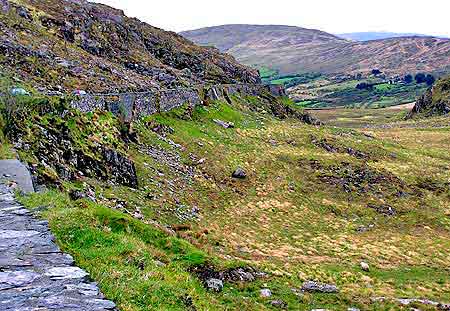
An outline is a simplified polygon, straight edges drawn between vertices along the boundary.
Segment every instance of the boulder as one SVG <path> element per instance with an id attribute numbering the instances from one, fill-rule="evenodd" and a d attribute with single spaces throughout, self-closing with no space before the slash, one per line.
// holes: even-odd
<path id="1" fill-rule="evenodd" d="M 224 128 L 228 129 L 230 128 L 234 128 L 235 126 L 233 122 L 227 122 L 217 119 L 212 120 L 218 125 L 223 127 Z"/>
<path id="2" fill-rule="evenodd" d="M 307 292 L 311 292 L 330 293 L 337 293 L 338 289 L 335 285 L 320 283 L 313 281 L 306 281 L 302 286 L 302 291 Z"/>
<path id="3" fill-rule="evenodd" d="M 245 179 L 247 176 L 246 172 L 242 168 L 238 168 L 233 172 L 232 177 L 238 179 Z"/>
<path id="4" fill-rule="evenodd" d="M 218 292 L 222 291 L 223 287 L 223 281 L 219 279 L 213 278 L 209 278 L 211 279 L 206 280 L 206 287 L 210 290 L 217 292 Z"/>
<path id="5" fill-rule="evenodd" d="M 369 265 L 365 262 L 361 262 L 360 265 L 362 270 L 368 272 L 370 269 Z"/>
<path id="6" fill-rule="evenodd" d="M 271 297 L 272 295 L 272 293 L 270 289 L 264 288 L 266 289 L 261 289 L 260 292 L 260 296 L 266 298 Z"/>
<path id="7" fill-rule="evenodd" d="M 274 300 L 269 303 L 274 307 L 278 308 L 285 309 L 288 307 L 287 303 L 281 300 Z"/>

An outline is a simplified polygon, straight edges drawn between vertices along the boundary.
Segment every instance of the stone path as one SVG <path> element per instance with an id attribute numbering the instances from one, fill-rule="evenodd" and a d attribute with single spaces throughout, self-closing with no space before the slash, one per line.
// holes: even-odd
<path id="1" fill-rule="evenodd" d="M 46 221 L 37 219 L 33 214 L 17 202 L 8 187 L 0 183 L 0 311 L 41 311 L 48 310 L 83 311 L 116 310 L 114 303 L 105 299 L 99 290 L 97 284 L 89 281 L 88 274 L 83 270 L 74 266 L 74 262 L 71 256 L 63 253 L 55 243 Z"/>

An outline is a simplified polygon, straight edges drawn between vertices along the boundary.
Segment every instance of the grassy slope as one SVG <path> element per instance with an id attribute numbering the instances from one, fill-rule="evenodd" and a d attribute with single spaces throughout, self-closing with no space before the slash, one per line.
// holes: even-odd
<path id="1" fill-rule="evenodd" d="M 314 82 L 299 85 L 290 89 L 290 96 L 301 106 L 313 108 L 336 107 L 351 107 L 374 108 L 386 107 L 413 102 L 415 98 L 426 90 L 427 86 L 424 84 L 419 85 L 414 83 L 409 85 L 401 84 L 390 84 L 386 83 L 375 86 L 374 90 L 357 90 L 356 85 L 362 82 L 374 83 L 379 81 L 371 79 L 364 81 L 352 80 L 336 83 L 336 82 L 320 80 L 318 84 Z"/>
<path id="2" fill-rule="evenodd" d="M 197 109 L 190 118 L 182 110 L 148 118 L 135 125 L 141 141 L 147 145 L 159 146 L 168 153 L 180 155 L 180 163 L 197 167 L 194 176 L 186 177 L 175 169 L 151 157 L 135 144 L 131 144 L 129 152 L 137 164 L 140 186 L 138 190 L 107 185 L 94 180 L 83 180 L 96 189 L 98 204 L 81 201 L 71 202 L 64 193 L 52 191 L 23 198 L 30 208 L 51 204 L 42 216 L 50 220 L 51 227 L 63 249 L 74 255 L 79 265 L 87 269 L 100 284 L 104 292 L 124 310 L 189 309 L 192 303 L 197 310 L 254 310 L 271 309 L 270 300 L 281 299 L 293 310 L 309 310 L 315 308 L 343 309 L 350 306 L 356 306 L 364 310 L 387 309 L 395 305 L 388 303 L 372 302 L 371 298 L 378 296 L 397 297 L 422 297 L 445 301 L 450 300 L 448 276 L 450 237 L 449 231 L 450 195 L 448 187 L 450 159 L 448 155 L 450 128 L 403 129 L 399 127 L 371 131 L 372 138 L 354 130 L 326 127 L 316 128 L 291 120 L 279 121 L 263 111 L 250 111 L 245 100 L 236 98 L 232 107 L 223 103 Z M 188 272 L 189 267 L 206 261 L 224 267 L 248 263 L 270 273 L 270 278 L 247 284 L 227 284 L 221 294 L 208 293 L 196 278 Z M 341 290 L 339 294 L 305 294 L 298 297 L 291 291 L 309 279 L 337 284 Z M 165 124 L 174 130 L 166 136 L 184 147 L 180 149 L 164 141 L 148 128 L 153 124 Z M 180 220 L 179 205 L 199 207 L 201 217 L 190 221 Z M 171 237 L 166 230 L 154 225 L 155 221 L 166 225 L 191 224 L 187 231 L 178 231 L 178 238 Z M 384 216 L 367 207 L 368 203 L 393 206 L 398 213 L 392 217 Z M 231 173 L 239 165 L 249 173 L 245 181 L 237 181 L 230 178 Z M 352 179 L 356 171 L 378 176 L 383 182 Z M 331 153 L 313 144 L 312 139 L 328 142 L 341 151 Z M 233 121 L 237 128 L 225 129 L 216 125 L 212 119 Z M 362 160 L 342 151 L 350 147 L 365 153 Z M 259 289 L 268 287 L 274 296 L 268 299 L 259 297 Z M 146 225 L 127 216 L 139 211 L 143 214 Z M 361 271 L 358 264 L 362 259 L 371 265 L 370 273 Z M 360 234 L 354 229 L 372 224 L 374 228 Z M 82 182 L 64 184 L 65 190 L 83 186 Z M 168 264 L 162 267 L 155 265 L 155 259 Z M 346 192 L 339 181 L 344 181 L 351 192 Z M 257 104 L 257 100 L 249 98 L 248 102 Z M 129 202 L 118 207 L 120 200 Z M 405 194 L 396 194 L 401 189 Z"/>

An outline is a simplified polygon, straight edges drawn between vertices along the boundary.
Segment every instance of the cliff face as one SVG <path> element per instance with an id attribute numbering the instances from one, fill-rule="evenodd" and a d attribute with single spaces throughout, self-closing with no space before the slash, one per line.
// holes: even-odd
<path id="1" fill-rule="evenodd" d="M 96 92 L 189 86 L 205 82 L 222 83 L 260 83 L 257 72 L 236 62 L 232 56 L 221 54 L 217 49 L 200 47 L 176 34 L 153 27 L 136 19 L 126 17 L 123 12 L 104 5 L 91 3 L 83 0 L 0 0 L 0 70 L 48 90 L 61 90 L 88 89 Z"/>
<path id="2" fill-rule="evenodd" d="M 416 115 L 430 116 L 445 115 L 450 113 L 450 77 L 443 79 L 439 80 L 433 88 L 428 90 L 417 100 L 416 104 L 413 109 L 409 116 L 412 117 Z"/>

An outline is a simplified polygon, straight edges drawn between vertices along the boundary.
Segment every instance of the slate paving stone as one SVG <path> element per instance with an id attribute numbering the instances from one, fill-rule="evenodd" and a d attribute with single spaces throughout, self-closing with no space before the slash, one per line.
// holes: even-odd
<path id="1" fill-rule="evenodd" d="M 14 196 L 5 185 L 0 184 L 0 310 L 5 311 L 98 311 L 117 310 L 114 303 L 104 298 L 96 283 L 90 281 L 88 273 L 78 267 L 74 266 L 74 260 L 70 255 L 62 253 L 55 243 L 55 239 L 49 230 L 47 221 L 40 220 L 15 200 Z"/>

